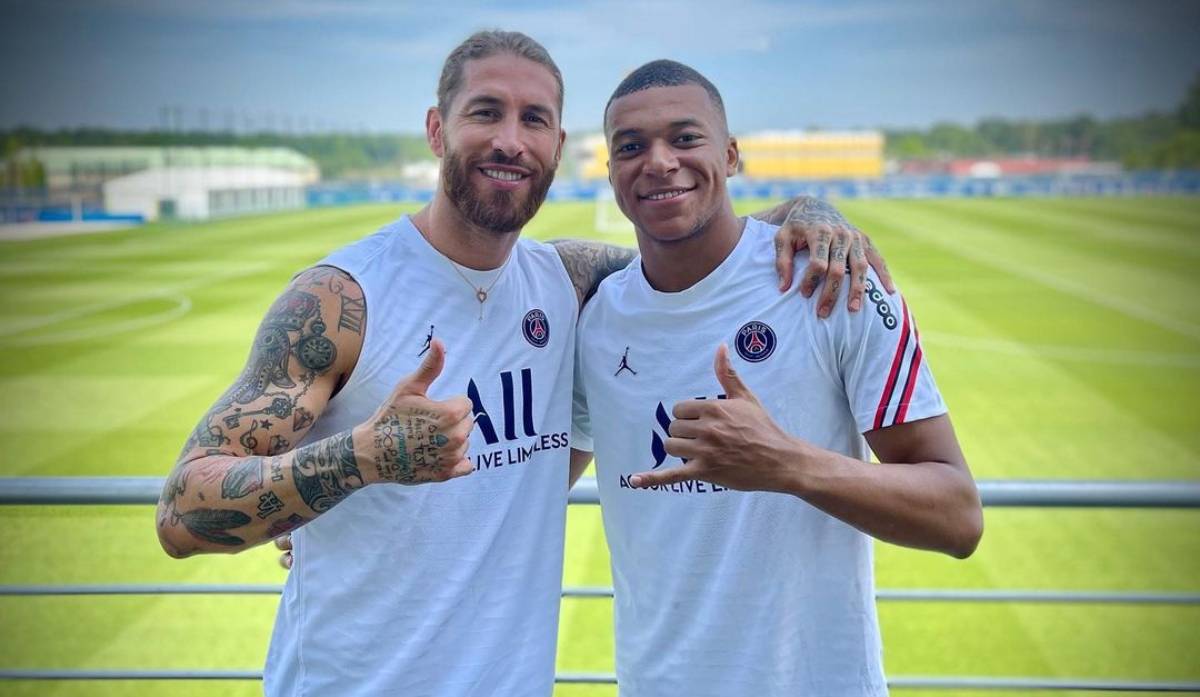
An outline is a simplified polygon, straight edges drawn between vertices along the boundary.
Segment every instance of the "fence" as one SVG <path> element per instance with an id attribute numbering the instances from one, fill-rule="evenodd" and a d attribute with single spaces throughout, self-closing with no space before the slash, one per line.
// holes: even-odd
<path id="1" fill-rule="evenodd" d="M 980 481 L 980 495 L 986 507 L 1109 508 L 1200 508 L 1200 481 L 1011 481 Z M 59 478 L 0 478 L 0 505 L 111 505 L 156 503 L 164 481 L 157 477 L 93 478 L 67 477 Z M 878 601 L 1097 603 L 1199 605 L 1200 593 L 921 589 L 878 589 Z M 1033 677 L 953 676 L 894 676 L 888 679 L 892 689 L 918 688 L 927 689 L 1081 690 L 1165 693 L 1200 692 L 1200 682 L 1134 681 Z M 283 587 L 276 585 L 112 584 L 108 585 L 0 586 L 0 596 L 256 594 L 279 594 Z M 25 670 L 0 668 L 0 679 L 23 680 L 261 680 L 261 670 Z M 616 684 L 615 675 L 598 673 L 558 673 L 557 684 Z M 596 480 L 588 478 L 576 485 L 569 498 L 571 504 L 599 504 Z M 563 597 L 604 598 L 613 596 L 610 587 L 564 587 Z"/>

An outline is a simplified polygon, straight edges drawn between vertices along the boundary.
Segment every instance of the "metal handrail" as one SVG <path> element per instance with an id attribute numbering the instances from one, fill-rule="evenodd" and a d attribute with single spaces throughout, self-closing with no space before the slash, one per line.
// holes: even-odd
<path id="1" fill-rule="evenodd" d="M 984 506 L 1022 507 L 1117 508 L 1200 508 L 1200 481 L 1015 480 L 978 482 Z M 0 478 L 0 505 L 95 504 L 155 504 L 162 488 L 163 477 L 70 477 L 24 478 Z M 1189 593 L 1100 591 L 934 589 L 878 589 L 876 598 L 883 601 L 946 601 L 1200 604 L 1200 594 Z M 896 676 L 887 681 L 892 689 L 940 689 L 1087 690 L 1167 693 L 1200 692 L 1200 682 L 1132 681 L 1037 677 L 921 676 Z M 100 584 L 49 586 L 0 586 L 0 596 L 190 594 L 279 594 L 282 586 L 267 584 Z M 0 680 L 261 680 L 262 670 L 203 670 L 187 669 L 111 670 L 1 669 Z M 595 478 L 584 478 L 571 490 L 568 499 L 571 504 L 599 504 L 599 494 Z M 616 684 L 615 674 L 562 672 L 555 674 L 556 683 Z M 612 597 L 611 587 L 569 587 L 563 589 L 563 597 Z"/>
<path id="2" fill-rule="evenodd" d="M 875 598 L 880 601 L 950 602 L 1012 602 L 1035 603 L 1200 605 L 1200 593 L 1121 591 L 1017 590 L 963 589 L 893 588 L 876 590 Z M 280 584 L 164 584 L 0 585 L 0 596 L 92 596 L 133 595 L 279 595 L 284 587 Z M 613 598 L 613 587 L 567 587 L 562 588 L 562 598 Z"/>
<path id="3" fill-rule="evenodd" d="M 886 680 L 890 689 L 978 689 L 1015 690 L 1146 692 L 1163 693 L 1183 693 L 1200 691 L 1200 682 L 1172 681 L 1130 681 L 1071 678 L 1054 678 L 943 676 L 898 676 Z M 237 680 L 262 680 L 262 670 L 240 669 L 207 670 L 189 669 L 106 670 L 4 669 L 0 671 L 0 680 Z M 606 673 L 562 672 L 556 674 L 555 682 L 561 684 L 617 684 L 615 674 Z"/>
<path id="4" fill-rule="evenodd" d="M 1144 508 L 1200 508 L 1200 480 L 981 480 L 978 485 L 983 505 L 991 507 Z M 0 482 L 0 505 L 80 504 L 85 505 L 156 504 L 165 479 L 161 477 L 1 477 Z M 573 504 L 599 504 L 599 495 L 596 480 L 591 476 L 580 480 L 569 493 L 569 502 Z"/>

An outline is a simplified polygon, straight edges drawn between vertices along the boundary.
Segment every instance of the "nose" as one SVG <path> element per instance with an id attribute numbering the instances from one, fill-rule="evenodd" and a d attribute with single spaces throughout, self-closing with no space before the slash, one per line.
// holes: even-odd
<path id="1" fill-rule="evenodd" d="M 499 153 L 511 159 L 519 157 L 523 152 L 524 147 L 520 137 L 521 133 L 519 121 L 515 118 L 506 118 L 497 124 L 491 143 L 493 151 Z"/>
<path id="2" fill-rule="evenodd" d="M 678 161 L 668 144 L 660 141 L 655 141 L 650 146 L 644 169 L 645 173 L 657 177 L 663 177 L 677 170 L 679 166 Z"/>

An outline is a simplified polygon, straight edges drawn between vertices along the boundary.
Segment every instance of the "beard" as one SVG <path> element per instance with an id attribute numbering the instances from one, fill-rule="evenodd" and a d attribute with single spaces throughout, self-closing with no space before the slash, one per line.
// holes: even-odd
<path id="1" fill-rule="evenodd" d="M 470 179 L 471 171 L 485 164 L 497 164 L 526 167 L 519 158 L 510 158 L 496 151 L 489 158 L 465 163 L 458 153 L 447 149 L 441 176 L 443 188 L 449 199 L 466 221 L 475 227 L 497 233 L 508 233 L 520 230 L 534 215 L 544 201 L 555 172 L 554 168 L 543 171 L 531 167 L 530 184 L 528 191 L 523 194 L 517 191 L 492 191 L 482 195 L 473 188 Z"/>

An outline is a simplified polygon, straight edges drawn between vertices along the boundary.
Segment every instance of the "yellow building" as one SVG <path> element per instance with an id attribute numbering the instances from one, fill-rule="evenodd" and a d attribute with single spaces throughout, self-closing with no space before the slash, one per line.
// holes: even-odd
<path id="1" fill-rule="evenodd" d="M 776 131 L 753 133 L 738 137 L 743 176 L 748 179 L 868 179 L 881 177 L 884 172 L 884 136 L 876 131 L 831 132 Z M 578 151 L 580 178 L 587 180 L 606 179 L 608 153 L 603 135 L 593 135 L 584 139 Z"/>
<path id="2" fill-rule="evenodd" d="M 748 179 L 858 179 L 882 177 L 884 169 L 884 139 L 882 133 L 871 131 L 847 132 L 819 132 L 782 131 L 754 133 L 738 138 L 744 176 Z"/>

